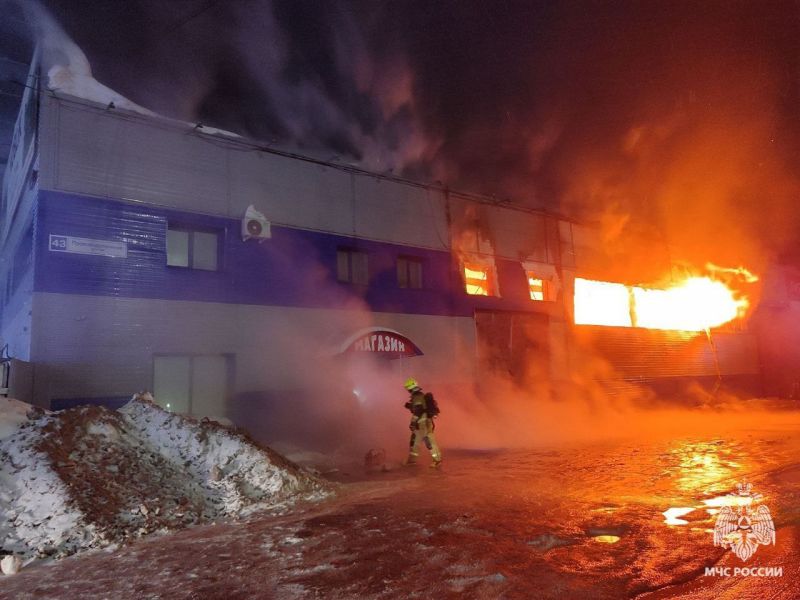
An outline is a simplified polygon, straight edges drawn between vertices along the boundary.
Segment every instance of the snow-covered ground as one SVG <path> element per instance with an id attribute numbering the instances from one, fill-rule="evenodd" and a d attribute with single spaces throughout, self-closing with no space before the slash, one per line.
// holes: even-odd
<path id="1" fill-rule="evenodd" d="M 34 409 L 31 405 L 12 399 L 0 397 L 0 440 L 8 437 L 16 432 L 20 425 L 28 420 L 27 414 Z"/>
<path id="2" fill-rule="evenodd" d="M 0 598 L 28 599 L 95 598 L 133 599 L 254 598 L 304 599 L 485 598 L 570 600 L 574 598 L 797 598 L 800 583 L 800 465 L 800 442 L 793 430 L 763 431 L 751 429 L 669 439 L 665 437 L 514 451 L 447 451 L 442 471 L 419 466 L 365 475 L 344 465 L 339 473 L 343 490 L 326 502 L 300 505 L 289 514 L 254 513 L 241 520 L 198 526 L 162 536 L 149 536 L 118 549 L 85 553 L 46 565 L 33 565 L 0 583 Z M 713 517 L 704 501 L 725 494 L 745 476 L 770 506 L 777 528 L 777 544 L 760 547 L 748 566 L 784 567 L 783 577 L 704 577 L 705 566 L 739 567 L 743 564 L 732 552 L 713 546 Z M 672 507 L 691 507 L 684 524 L 667 524 L 663 512 Z"/>
<path id="3" fill-rule="evenodd" d="M 142 536 L 230 518 L 238 518 L 257 510 L 282 511 L 299 498 L 318 499 L 327 496 L 331 486 L 268 448 L 258 446 L 243 434 L 209 420 L 198 421 L 161 410 L 148 395 L 138 396 L 117 412 L 93 405 L 55 413 L 45 412 L 16 401 L 3 401 L 0 424 L 4 436 L 0 441 L 0 554 L 12 553 L 25 559 L 68 555 L 77 551 L 117 544 Z"/>

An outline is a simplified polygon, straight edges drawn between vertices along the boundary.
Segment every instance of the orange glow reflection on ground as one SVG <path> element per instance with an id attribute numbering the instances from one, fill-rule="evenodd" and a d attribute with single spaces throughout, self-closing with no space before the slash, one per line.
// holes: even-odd
<path id="1" fill-rule="evenodd" d="M 679 461 L 679 467 L 676 471 L 678 489 L 693 493 L 704 492 L 711 489 L 720 482 L 733 478 L 741 467 L 740 462 L 734 462 L 730 454 L 730 449 L 719 446 L 715 443 L 686 441 L 677 444 L 672 453 L 673 457 Z"/>
<path id="2" fill-rule="evenodd" d="M 694 511 L 694 507 L 672 507 L 661 513 L 665 518 L 664 522 L 669 525 L 685 525 L 689 522 L 680 518 Z"/>
<path id="3" fill-rule="evenodd" d="M 593 537 L 594 541 L 602 543 L 611 544 L 619 542 L 620 538 L 619 536 L 611 535 L 598 535 Z"/>
<path id="4" fill-rule="evenodd" d="M 722 325 L 744 314 L 748 304 L 746 298 L 737 298 L 735 293 L 723 282 L 706 277 L 691 277 L 667 289 L 650 289 L 634 286 L 575 278 L 575 323 L 579 324 L 636 327 L 655 329 L 689 331 L 701 331 Z"/>
<path id="5" fill-rule="evenodd" d="M 753 501 L 753 497 L 749 496 L 725 495 L 709 499 L 703 500 L 704 504 L 709 507 L 736 506 L 734 507 L 749 506 Z M 711 514 L 715 514 L 710 511 L 714 509 L 707 511 Z"/>

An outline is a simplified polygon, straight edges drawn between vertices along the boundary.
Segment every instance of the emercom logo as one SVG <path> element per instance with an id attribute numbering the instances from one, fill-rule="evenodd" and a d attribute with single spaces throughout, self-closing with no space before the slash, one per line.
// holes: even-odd
<path id="1" fill-rule="evenodd" d="M 752 484 L 748 482 L 736 484 L 737 494 L 729 497 L 731 502 L 721 507 L 716 520 L 713 535 L 714 545 L 724 548 L 730 548 L 737 557 L 744 562 L 751 558 L 760 545 L 776 544 L 776 533 L 772 517 L 769 509 L 766 505 L 761 503 L 762 498 L 761 494 L 754 494 L 752 490 Z"/>
<path id="2" fill-rule="evenodd" d="M 706 567 L 704 576 L 725 576 L 723 577 L 736 576 L 765 577 L 781 577 L 783 574 L 783 567 L 737 567 L 733 568 L 729 567 Z"/>

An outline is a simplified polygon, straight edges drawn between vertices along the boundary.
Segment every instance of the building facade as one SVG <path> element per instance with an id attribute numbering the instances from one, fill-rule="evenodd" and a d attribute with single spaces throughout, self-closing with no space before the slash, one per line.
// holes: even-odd
<path id="1" fill-rule="evenodd" d="M 522 368 L 535 348 L 540 365 L 558 375 L 551 348 L 564 344 L 565 298 L 575 264 L 574 224 L 564 218 L 500 205 L 485 199 L 270 150 L 233 136 L 204 133 L 201 128 L 29 90 L 22 110 L 12 175 L 6 179 L 4 202 L 4 284 L 2 334 L 10 356 L 33 365 L 29 399 L 39 405 L 59 408 L 85 402 L 120 403 L 138 389 L 152 389 L 175 409 L 201 415 L 226 415 L 233 397 L 291 394 L 313 377 L 314 365 L 330 363 L 338 353 L 381 355 L 377 345 L 344 347 L 346 340 L 378 331 L 404 336 L 420 353 L 384 363 L 400 377 L 407 371 L 442 388 L 468 384 L 475 378 L 483 349 L 486 361 L 504 369 Z M 268 218 L 269 237 L 243 239 L 241 222 L 250 205 Z"/>
<path id="2" fill-rule="evenodd" d="M 525 385 L 571 380 L 588 346 L 611 362 L 618 378 L 639 382 L 726 377 L 757 388 L 760 375 L 754 334 L 721 334 L 714 349 L 695 335 L 692 340 L 673 333 L 571 325 L 571 300 L 575 276 L 598 243 L 594 230 L 564 217 L 314 159 L 278 152 L 232 135 L 40 91 L 33 85 L 23 101 L 2 198 L 2 336 L 8 355 L 21 363 L 12 393 L 43 407 L 62 408 L 88 402 L 118 406 L 136 390 L 151 389 L 168 408 L 201 416 L 225 416 L 246 425 L 269 417 L 270 406 L 297 398 L 355 392 L 364 373 L 377 371 L 394 386 L 409 373 L 453 397 L 493 372 Z M 264 215 L 266 229 L 254 237 L 243 236 L 243 220 L 250 207 Z"/>

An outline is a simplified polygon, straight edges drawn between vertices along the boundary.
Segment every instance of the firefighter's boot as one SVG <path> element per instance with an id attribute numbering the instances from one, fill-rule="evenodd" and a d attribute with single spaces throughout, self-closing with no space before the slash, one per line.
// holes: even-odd
<path id="1" fill-rule="evenodd" d="M 426 447 L 430 450 L 432 461 L 431 468 L 436 468 L 440 466 L 442 461 L 442 457 L 441 452 L 435 438 L 433 428 L 431 425 L 424 440 Z"/>

